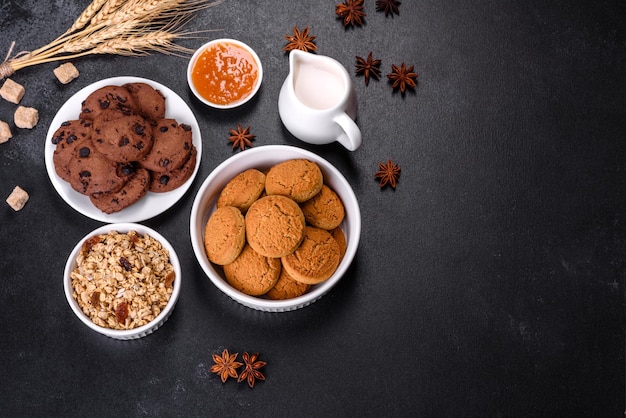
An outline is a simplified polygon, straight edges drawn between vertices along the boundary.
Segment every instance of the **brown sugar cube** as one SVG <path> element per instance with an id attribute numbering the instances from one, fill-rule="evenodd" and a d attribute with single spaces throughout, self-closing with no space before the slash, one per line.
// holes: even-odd
<path id="1" fill-rule="evenodd" d="M 12 136 L 12 134 L 9 126 L 8 123 L 4 122 L 5 121 L 0 121 L 0 143 L 4 143 L 8 141 Z"/>
<path id="2" fill-rule="evenodd" d="M 22 209 L 26 203 L 28 201 L 29 197 L 28 193 L 18 186 L 16 186 L 12 192 L 6 200 L 6 201 L 16 212 Z"/>
<path id="3" fill-rule="evenodd" d="M 6 100 L 13 103 L 18 104 L 24 96 L 25 90 L 23 86 L 17 83 L 10 79 L 6 79 L 3 85 L 0 89 L 0 95 Z"/>
<path id="4" fill-rule="evenodd" d="M 37 109 L 30 107 L 19 106 L 16 110 L 14 116 L 14 122 L 17 127 L 20 128 L 32 129 L 38 122 L 39 116 Z"/>
<path id="5" fill-rule="evenodd" d="M 68 62 L 61 65 L 55 69 L 53 71 L 58 80 L 63 84 L 67 84 L 79 76 L 79 72 L 73 64 Z"/>

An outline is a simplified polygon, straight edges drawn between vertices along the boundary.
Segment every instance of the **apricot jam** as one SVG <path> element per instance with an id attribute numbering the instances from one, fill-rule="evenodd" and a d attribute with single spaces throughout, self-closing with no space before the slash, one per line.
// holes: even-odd
<path id="1" fill-rule="evenodd" d="M 248 96 L 254 89 L 258 74 L 258 64 L 250 52 L 238 45 L 227 42 L 221 42 L 209 47 L 199 55 L 192 69 L 192 81 L 198 93 L 207 100 L 218 105 L 228 105 L 241 100 Z"/>

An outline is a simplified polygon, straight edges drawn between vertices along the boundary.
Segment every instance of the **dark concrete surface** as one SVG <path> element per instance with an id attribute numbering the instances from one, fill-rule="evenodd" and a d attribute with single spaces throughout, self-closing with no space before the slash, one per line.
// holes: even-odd
<path id="1" fill-rule="evenodd" d="M 618 417 L 624 414 L 624 287 L 626 275 L 625 133 L 626 4 L 622 1 L 402 1 L 399 16 L 386 17 L 365 0 L 365 26 L 345 29 L 334 13 L 335 1 L 229 1 L 199 13 L 188 29 L 216 31 L 181 43 L 193 49 L 212 38 L 233 37 L 254 47 L 263 61 L 266 76 L 258 97 L 242 108 L 225 112 L 208 109 L 193 98 L 185 82 L 186 58 L 156 54 L 139 58 L 100 56 L 74 60 L 81 77 L 63 86 L 54 77 L 55 62 L 25 69 L 10 77 L 27 88 L 21 104 L 39 109 L 40 121 L 33 130 L 17 129 L 12 122 L 15 105 L 0 99 L 0 119 L 10 123 L 14 138 L 0 147 L 0 415 L 9 416 L 229 416 Z M 171 319 L 153 335 L 128 343 L 94 334 L 75 318 L 63 296 L 62 277 L 65 260 L 78 239 L 102 224 L 82 216 L 59 198 L 45 172 L 44 140 L 56 111 L 74 92 L 98 80 L 119 75 L 143 76 L 169 86 L 190 105 L 202 129 L 203 145 L 201 169 L 190 191 L 169 211 L 145 222 L 171 241 L 183 263 L 183 289 Z M 211 284 L 194 258 L 189 237 L 189 217 L 194 196 L 202 182 L 217 165 L 235 153 L 227 140 L 229 128 L 250 124 L 256 145 L 287 144 L 312 150 L 335 164 L 351 183 L 360 202 L 363 224 L 360 249 L 346 276 L 329 294 L 305 309 L 280 315 L 258 312 L 236 304 Z M 282 127 L 277 110 L 278 91 L 288 72 L 288 58 L 282 49 L 294 25 L 311 27 L 320 54 L 331 56 L 346 65 L 356 85 L 363 146 L 353 154 L 336 145 L 310 146 L 297 141 Z M 38 48 L 66 30 L 89 1 L 0 1 L 0 60 L 15 40 L 15 52 Z M 224 350 L 260 352 L 267 380 L 250 389 L 231 380 L 224 384 L 210 372 L 211 354 Z M 418 87 L 404 96 L 392 90 L 384 75 L 403 61 L 419 72 Z M 366 56 L 371 51 L 382 60 L 383 78 L 368 85 L 354 74 L 355 55 Z M 378 162 L 391 159 L 403 169 L 397 188 L 381 190 L 374 178 Z M 17 184 L 31 195 L 25 209 L 16 213 L 3 202 Z"/>

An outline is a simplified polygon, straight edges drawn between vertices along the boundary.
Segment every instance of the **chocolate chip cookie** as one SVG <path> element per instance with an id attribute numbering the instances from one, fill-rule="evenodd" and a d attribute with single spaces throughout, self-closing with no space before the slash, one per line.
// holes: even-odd
<path id="1" fill-rule="evenodd" d="M 92 140 L 96 148 L 103 154 L 113 161 L 125 163 L 137 161 L 145 157 L 151 150 L 153 143 L 153 135 L 151 126 L 144 118 L 137 114 L 133 114 L 127 115 L 123 112 L 118 110 L 111 110 L 101 113 L 93 119 L 93 129 Z"/>
<path id="2" fill-rule="evenodd" d="M 52 143 L 56 145 L 53 155 L 53 161 L 56 173 L 60 177 L 69 183 L 69 163 L 74 156 L 76 148 L 91 143 L 91 121 L 83 119 L 80 120 L 72 120 L 64 122 L 61 125 L 54 133 L 52 137 Z"/>
<path id="3" fill-rule="evenodd" d="M 77 148 L 74 155 L 69 164 L 69 170 L 70 184 L 74 190 L 85 195 L 89 195 L 115 192 L 121 189 L 128 180 L 128 173 L 124 173 L 121 169 L 118 163 L 112 161 L 97 150 L 91 143 Z"/>
<path id="4" fill-rule="evenodd" d="M 128 83 L 122 86 L 128 90 L 133 98 L 137 106 L 136 109 L 139 114 L 150 121 L 156 121 L 165 117 L 166 108 L 164 95 L 158 90 L 146 83 L 140 82 L 135 82 L 131 83 Z"/>
<path id="5" fill-rule="evenodd" d="M 175 119 L 161 119 L 152 127 L 153 137 L 153 144 L 151 149 L 140 162 L 142 166 L 154 172 L 163 173 L 170 172 L 179 169 L 189 158 L 193 144 L 192 143 L 192 134 L 191 129 L 188 125 L 180 124 Z"/>
<path id="6" fill-rule="evenodd" d="M 133 96 L 125 87 L 110 85 L 98 89 L 88 95 L 81 105 L 80 119 L 88 119 L 92 120 L 102 112 L 106 110 L 122 110 L 128 112 L 137 112 L 138 107 Z"/>
<path id="7" fill-rule="evenodd" d="M 128 180 L 121 189 L 115 192 L 104 193 L 97 195 L 91 195 L 90 198 L 92 204 L 105 213 L 109 214 L 118 212 L 127 207 L 137 202 L 147 193 L 150 182 L 150 174 L 147 169 L 140 168 L 132 169 L 133 173 L 129 175 Z"/>
<path id="8" fill-rule="evenodd" d="M 169 172 L 160 173 L 152 172 L 152 178 L 149 191 L 157 193 L 162 193 L 171 191 L 183 185 L 192 175 L 195 169 L 197 160 L 197 150 L 194 145 L 188 158 L 179 169 Z"/>

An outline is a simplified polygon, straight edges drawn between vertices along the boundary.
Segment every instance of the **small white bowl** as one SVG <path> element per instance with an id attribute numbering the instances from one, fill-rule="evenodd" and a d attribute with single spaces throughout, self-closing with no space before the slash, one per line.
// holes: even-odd
<path id="1" fill-rule="evenodd" d="M 171 314 L 177 302 L 180 293 L 181 285 L 181 268 L 179 260 L 175 251 L 171 244 L 160 234 L 148 227 L 134 223 L 117 223 L 106 225 L 96 229 L 85 236 L 74 248 L 67 261 L 64 272 L 64 290 L 67 301 L 75 314 L 83 323 L 93 330 L 101 334 L 115 339 L 126 340 L 136 339 L 147 336 L 164 324 Z M 117 231 L 121 233 L 126 233 L 132 230 L 142 235 L 147 234 L 159 241 L 162 245 L 169 253 L 170 262 L 174 268 L 175 276 L 173 291 L 166 306 L 154 320 L 147 324 L 133 329 L 125 330 L 116 330 L 103 327 L 95 324 L 87 315 L 83 313 L 76 300 L 72 297 L 73 289 L 71 282 L 70 273 L 75 269 L 77 264 L 76 260 L 84 242 L 91 237 L 101 234 L 106 234 L 111 231 Z"/>
<path id="2" fill-rule="evenodd" d="M 192 92 L 200 101 L 209 106 L 220 109 L 228 109 L 240 106 L 252 99 L 258 91 L 261 85 L 263 77 L 263 69 L 261 61 L 256 52 L 248 45 L 238 40 L 226 38 L 222 38 L 213 40 L 203 45 L 195 51 L 188 64 L 187 71 L 187 78 L 188 84 Z M 226 104 L 215 103 L 202 96 L 194 85 L 192 78 L 193 69 L 200 55 L 208 49 L 220 43 L 231 44 L 248 51 L 256 62 L 258 68 L 257 73 L 257 78 L 251 92 L 246 96 L 236 101 Z"/>
<path id="3" fill-rule="evenodd" d="M 292 146 L 268 145 L 248 149 L 229 158 L 212 171 L 202 184 L 193 203 L 190 221 L 190 234 L 194 253 L 201 267 L 216 287 L 234 300 L 245 306 L 262 311 L 275 312 L 291 311 L 305 307 L 319 299 L 335 286 L 348 269 L 354 258 L 359 242 L 361 230 L 361 215 L 357 199 L 351 187 L 343 175 L 330 163 L 312 152 Z M 237 174 L 251 168 L 266 169 L 281 161 L 302 158 L 318 163 L 323 174 L 325 183 L 337 193 L 345 208 L 345 217 L 341 227 L 346 238 L 347 249 L 343 258 L 333 275 L 327 280 L 311 287 L 307 293 L 299 297 L 286 300 L 272 300 L 261 297 L 249 296 L 233 288 L 226 280 L 222 271 L 209 261 L 204 246 L 204 228 L 210 216 L 214 211 L 217 199 L 224 186 Z"/>

